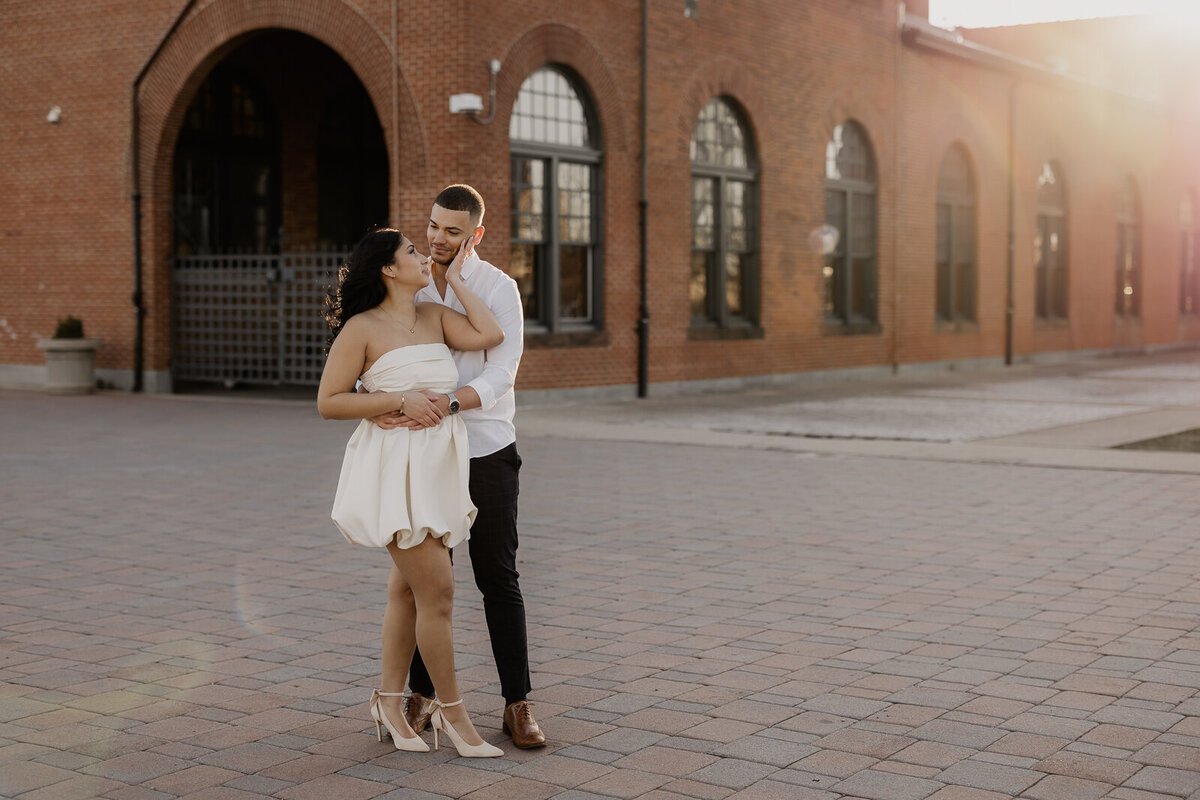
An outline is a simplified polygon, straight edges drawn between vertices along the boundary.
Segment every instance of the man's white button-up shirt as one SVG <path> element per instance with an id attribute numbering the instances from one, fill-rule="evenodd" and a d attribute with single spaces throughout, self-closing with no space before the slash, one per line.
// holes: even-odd
<path id="1" fill-rule="evenodd" d="M 518 287 L 515 281 L 504 272 L 472 253 L 462 268 L 463 281 L 495 314 L 505 334 L 502 344 L 484 351 L 452 351 L 459 375 L 459 385 L 472 387 L 480 398 L 481 408 L 461 411 L 460 415 L 467 426 L 470 456 L 474 458 L 494 453 L 516 441 L 514 384 L 523 350 L 523 311 Z M 448 284 L 445 298 L 440 297 L 432 281 L 418 293 L 416 300 L 441 303 L 464 314 L 466 310 Z"/>

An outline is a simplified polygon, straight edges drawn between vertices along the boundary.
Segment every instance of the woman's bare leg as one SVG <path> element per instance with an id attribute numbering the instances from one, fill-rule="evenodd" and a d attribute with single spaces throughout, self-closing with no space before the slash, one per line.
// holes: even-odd
<path id="1" fill-rule="evenodd" d="M 411 662 L 415 647 L 416 604 L 411 588 L 393 562 L 388 579 L 388 600 L 382 625 L 381 692 L 403 692 L 407 678 L 408 666 Z M 402 697 L 382 697 L 381 702 L 385 714 L 390 722 L 405 736 L 415 735 L 404 719 Z"/>
<path id="2" fill-rule="evenodd" d="M 444 702 L 454 702 L 460 699 L 454 661 L 452 626 L 454 583 L 449 552 L 437 538 L 428 535 L 420 545 L 402 550 L 392 544 L 387 547 L 404 582 L 410 589 L 416 607 L 415 638 L 439 699 Z M 474 745 L 483 742 L 475 730 L 464 707 L 460 705 L 443 710 L 444 716 L 467 743 Z M 407 652 L 408 660 L 403 662 L 407 667 L 412 655 L 411 647 Z"/>

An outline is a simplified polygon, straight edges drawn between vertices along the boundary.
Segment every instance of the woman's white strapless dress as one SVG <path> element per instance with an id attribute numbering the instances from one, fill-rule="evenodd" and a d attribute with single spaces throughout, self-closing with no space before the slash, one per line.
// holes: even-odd
<path id="1" fill-rule="evenodd" d="M 348 441 L 333 505 L 332 520 L 350 543 L 383 548 L 394 538 L 402 550 L 419 544 L 429 535 L 439 537 L 448 548 L 466 540 L 477 510 L 469 496 L 469 451 L 465 425 L 460 417 L 452 414 L 432 428 L 413 431 L 402 428 L 387 431 L 364 419 Z M 446 344 L 414 344 L 386 352 L 360 378 L 366 390 L 451 392 L 458 386 L 458 372 Z"/>

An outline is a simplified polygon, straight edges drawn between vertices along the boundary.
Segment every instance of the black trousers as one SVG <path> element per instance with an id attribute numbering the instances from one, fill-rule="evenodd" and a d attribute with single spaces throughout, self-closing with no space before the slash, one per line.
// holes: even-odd
<path id="1" fill-rule="evenodd" d="M 470 460 L 469 491 L 478 512 L 471 529 L 468 545 L 476 584 L 482 593 L 484 610 L 494 657 L 506 704 L 524 700 L 531 689 L 525 613 L 516 564 L 516 554 L 518 546 L 517 513 L 521 459 L 514 443 L 494 453 Z M 434 687 L 418 650 L 414 656 L 409 675 L 409 685 L 412 691 L 431 697 L 434 693 Z"/>

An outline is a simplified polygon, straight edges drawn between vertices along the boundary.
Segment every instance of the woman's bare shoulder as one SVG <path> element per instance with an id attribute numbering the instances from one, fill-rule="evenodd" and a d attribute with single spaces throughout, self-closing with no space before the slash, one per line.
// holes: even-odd
<path id="1" fill-rule="evenodd" d="M 418 312 L 424 314 L 428 313 L 439 317 L 447 307 L 443 304 L 432 301 L 421 301 L 415 304 Z"/>
<path id="2" fill-rule="evenodd" d="M 346 321 L 343 327 L 343 332 L 351 332 L 357 335 L 362 335 L 377 326 L 379 322 L 377 318 L 376 309 L 371 309 L 356 314 Z"/>
<path id="3" fill-rule="evenodd" d="M 377 336 L 378 324 L 370 312 L 363 312 L 353 316 L 345 322 L 337 338 L 345 341 L 347 345 L 354 345 L 365 348 L 368 342 Z"/>

